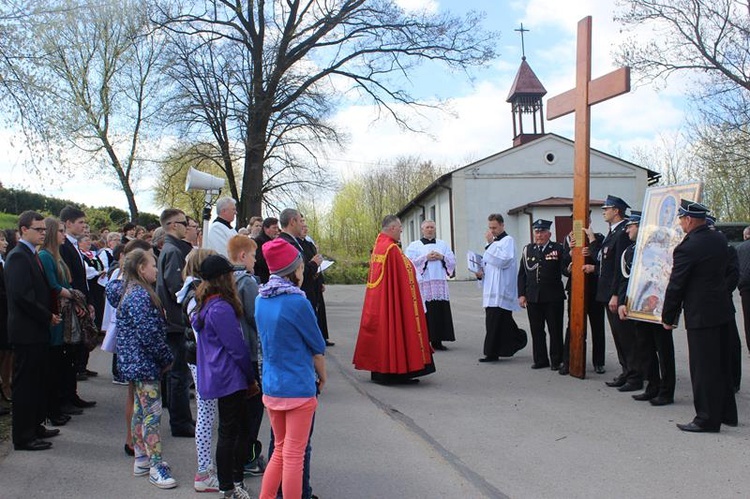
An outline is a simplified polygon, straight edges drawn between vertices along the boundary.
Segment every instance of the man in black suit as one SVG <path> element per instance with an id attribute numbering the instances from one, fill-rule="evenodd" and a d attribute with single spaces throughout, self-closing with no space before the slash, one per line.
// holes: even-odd
<path id="1" fill-rule="evenodd" d="M 194 437 L 195 429 L 190 404 L 190 372 L 187 364 L 184 334 L 187 327 L 181 305 L 177 303 L 176 294 L 182 287 L 184 282 L 182 274 L 186 259 L 192 248 L 192 244 L 184 239 L 187 232 L 188 221 L 183 211 L 175 208 L 168 208 L 161 213 L 160 222 L 166 234 L 165 241 L 157 261 L 158 271 L 156 285 L 156 292 L 164 308 L 167 322 L 167 340 L 174 357 L 174 361 L 164 380 L 164 405 L 169 411 L 171 434 L 176 437 Z"/>
<path id="2" fill-rule="evenodd" d="M 680 430 L 690 432 L 719 432 L 721 425 L 738 426 L 737 410 L 730 370 L 730 337 L 728 325 L 732 317 L 732 306 L 727 292 L 726 275 L 728 260 L 727 239 L 719 232 L 710 230 L 706 223 L 708 209 L 699 203 L 683 199 L 678 213 L 680 226 L 686 234 L 681 243 L 675 247 L 671 274 L 665 295 L 661 317 L 664 329 L 674 329 L 682 307 L 687 331 L 690 369 L 696 415 L 691 422 L 677 425 Z"/>
<path id="3" fill-rule="evenodd" d="M 44 439 L 60 434 L 58 429 L 50 430 L 42 425 L 46 415 L 46 382 L 50 337 L 50 326 L 61 323 L 60 315 L 53 313 L 53 294 L 44 274 L 36 249 L 43 241 L 45 233 L 44 216 L 32 211 L 25 211 L 19 217 L 19 227 L 20 239 L 17 245 L 8 255 L 4 269 L 4 275 L 7 292 L 9 340 L 13 347 L 14 353 L 12 437 L 15 450 L 47 450 L 53 445 Z"/>
<path id="4" fill-rule="evenodd" d="M 599 264 L 596 253 L 592 251 L 591 246 L 600 247 L 604 239 L 604 235 L 595 232 L 590 227 L 585 230 L 583 252 L 584 257 L 583 276 L 586 281 L 586 291 L 585 310 L 591 331 L 592 351 L 592 363 L 596 374 L 605 374 L 605 304 L 596 301 L 599 270 Z M 563 274 L 569 278 L 566 284 L 566 291 L 568 295 L 568 320 L 563 349 L 563 363 L 558 373 L 562 375 L 569 375 L 570 316 L 570 312 L 572 288 L 572 281 L 579 273 L 573 272 L 571 249 L 576 243 L 572 231 L 564 242 Z M 589 212 L 588 225 L 590 226 L 591 221 Z"/>
<path id="5" fill-rule="evenodd" d="M 317 274 L 319 266 L 322 262 L 322 255 L 315 253 L 314 246 L 306 250 L 303 237 L 303 229 L 304 225 L 302 215 L 295 209 L 287 208 L 282 211 L 279 217 L 279 222 L 281 229 L 280 237 L 288 242 L 302 254 L 304 262 L 304 277 L 301 288 L 305 293 L 312 306 L 315 311 L 317 308 L 317 297 L 315 287 L 315 278 Z"/>
<path id="6" fill-rule="evenodd" d="M 525 246 L 523 250 L 517 280 L 520 306 L 527 309 L 531 329 L 533 352 L 532 370 L 549 367 L 553 370 L 558 370 L 563 360 L 563 322 L 565 294 L 562 279 L 564 248 L 560 243 L 550 241 L 552 221 L 539 219 L 533 222 L 534 242 Z M 550 337 L 549 358 L 546 344 L 545 323 Z"/>
<path id="7" fill-rule="evenodd" d="M 83 293 L 88 304 L 88 311 L 93 319 L 94 311 L 85 268 L 82 257 L 78 248 L 78 237 L 82 236 L 86 228 L 86 219 L 84 211 L 72 206 L 65 206 L 60 213 L 60 220 L 65 225 L 66 237 L 60 248 L 60 255 L 70 271 L 72 288 Z M 88 349 L 82 343 L 75 345 L 64 345 L 65 369 L 62 382 L 63 398 L 63 412 L 70 414 L 80 414 L 82 409 L 95 406 L 96 402 L 83 400 L 78 394 L 77 385 L 77 380 L 85 380 L 89 376 L 97 376 L 96 372 L 87 370 L 88 356 Z"/>
<path id="8" fill-rule="evenodd" d="M 591 251 L 598 253 L 600 273 L 598 282 L 596 300 L 604 304 L 612 333 L 621 369 L 620 375 L 610 382 L 606 382 L 607 386 L 614 387 L 623 392 L 636 391 L 642 389 L 643 383 L 641 376 L 635 365 L 635 341 L 634 324 L 630 321 L 624 321 L 620 319 L 617 312 L 618 302 L 618 294 L 620 275 L 619 268 L 623 252 L 630 244 L 630 240 L 625 230 L 626 210 L 630 207 L 625 201 L 618 197 L 609 195 L 602 207 L 604 220 L 611 226 L 608 234 L 600 245 L 590 245 Z"/>

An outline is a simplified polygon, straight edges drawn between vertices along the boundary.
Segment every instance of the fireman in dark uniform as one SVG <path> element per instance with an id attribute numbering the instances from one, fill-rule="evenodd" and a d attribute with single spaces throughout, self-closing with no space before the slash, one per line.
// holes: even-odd
<path id="1" fill-rule="evenodd" d="M 680 225 L 686 235 L 674 249 L 672 270 L 666 290 L 661 318 L 665 329 L 673 329 L 682 310 L 687 331 L 690 371 L 696 417 L 691 422 L 677 425 L 680 430 L 688 432 L 719 432 L 721 425 L 738 426 L 737 409 L 730 369 L 731 361 L 730 337 L 728 324 L 733 317 L 732 306 L 727 291 L 726 278 L 728 259 L 727 240 L 722 233 L 710 230 L 706 224 L 707 208 L 699 203 L 683 199 L 678 213 Z"/>
<path id="2" fill-rule="evenodd" d="M 625 230 L 626 210 L 630 207 L 625 201 L 616 196 L 609 195 L 602 207 L 603 218 L 610 225 L 610 230 L 599 247 L 590 244 L 591 251 L 598 254 L 599 266 L 599 277 L 596 299 L 607 307 L 606 312 L 612 333 L 621 369 L 621 373 L 614 379 L 606 384 L 611 387 L 617 387 L 620 392 L 640 391 L 643 387 L 642 377 L 635 367 L 635 339 L 634 324 L 630 321 L 624 321 L 619 318 L 617 309 L 620 274 L 620 265 L 622 254 L 631 243 Z"/>
<path id="3" fill-rule="evenodd" d="M 673 403 L 675 386 L 675 357 L 672 331 L 664 329 L 661 324 L 641 321 L 632 321 L 634 325 L 635 340 L 634 367 L 639 371 L 641 378 L 647 382 L 644 392 L 633 395 L 632 398 L 638 401 L 648 401 L 655 406 L 661 406 Z M 625 227 L 632 244 L 623 253 L 620 267 L 621 277 L 618 296 L 618 315 L 621 320 L 627 320 L 627 290 L 635 253 L 637 235 L 641 218 L 641 212 L 632 211 Z"/>
<path id="4" fill-rule="evenodd" d="M 549 367 L 553 370 L 558 370 L 562 361 L 563 351 L 563 323 L 565 292 L 562 281 L 563 259 L 564 248 L 560 243 L 550 241 L 551 234 L 550 229 L 552 222 L 547 220 L 539 219 L 533 222 L 534 242 L 524 247 L 519 269 L 518 282 L 519 305 L 527 309 L 531 329 L 533 350 L 533 369 Z M 550 339 L 549 357 L 546 343 L 545 322 L 549 333 Z"/>

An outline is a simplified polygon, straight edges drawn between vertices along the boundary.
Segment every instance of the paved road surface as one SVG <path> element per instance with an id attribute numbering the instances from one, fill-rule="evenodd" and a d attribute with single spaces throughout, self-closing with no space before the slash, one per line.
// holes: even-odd
<path id="1" fill-rule="evenodd" d="M 451 283 L 453 310 L 458 341 L 449 345 L 450 351 L 436 353 L 437 372 L 415 386 L 385 387 L 369 383 L 369 373 L 354 371 L 351 362 L 364 291 L 364 286 L 329 286 L 326 295 L 332 337 L 337 345 L 328 351 L 329 382 L 321 398 L 313 444 L 313 484 L 315 493 L 325 499 L 412 498 L 517 498 L 746 497 L 750 488 L 747 466 L 750 461 L 750 381 L 738 395 L 740 427 L 723 429 L 721 434 L 684 434 L 675 428 L 675 422 L 687 422 L 693 417 L 684 329 L 675 331 L 678 371 L 676 404 L 658 409 L 603 386 L 616 372 L 616 354 L 608 334 L 607 373 L 599 376 L 590 371 L 586 380 L 563 377 L 549 370 L 532 371 L 530 345 L 514 358 L 490 365 L 478 364 L 485 327 L 480 293 L 473 282 Z M 109 356 L 97 350 L 91 365 L 102 375 L 80 384 L 81 396 L 98 400 L 98 405 L 62 428 L 62 434 L 54 439 L 54 450 L 42 452 L 12 452 L 6 443 L 0 458 L 0 498 L 42 497 L 69 498 L 105 497 L 110 498 L 201 497 L 191 489 L 196 457 L 192 439 L 170 437 L 165 415 L 163 438 L 164 456 L 172 467 L 180 486 L 172 491 L 157 490 L 144 479 L 130 476 L 132 462 L 122 451 L 125 424 L 121 409 L 126 388 L 113 385 L 108 374 Z M 251 490 L 259 491 L 260 478 L 246 480 Z M 746 374 L 750 369 L 743 337 L 743 366 Z M 516 320 L 525 328 L 525 313 L 517 313 Z"/>

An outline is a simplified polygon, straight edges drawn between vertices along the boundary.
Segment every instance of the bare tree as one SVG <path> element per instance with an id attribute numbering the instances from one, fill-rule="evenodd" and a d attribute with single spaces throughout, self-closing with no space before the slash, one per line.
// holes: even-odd
<path id="1" fill-rule="evenodd" d="M 44 84 L 35 89 L 34 98 L 44 104 L 43 123 L 53 142 L 68 144 L 69 151 L 75 150 L 78 164 L 93 172 L 99 172 L 99 165 L 106 165 L 103 171 L 112 175 L 126 196 L 131 218 L 136 221 L 138 213 L 134 190 L 145 161 L 141 148 L 148 125 L 159 111 L 158 95 L 161 90 L 159 59 L 164 37 L 156 36 L 151 29 L 146 2 L 137 0 L 84 4 L 72 1 L 57 2 L 59 8 L 37 15 L 34 20 L 34 36 L 38 44 L 37 71 L 44 76 Z M 66 161 L 74 161 L 70 152 Z"/>
<path id="2" fill-rule="evenodd" d="M 242 133 L 235 139 L 245 153 L 242 170 L 239 219 L 244 223 L 250 215 L 260 213 L 265 194 L 272 188 L 283 189 L 319 170 L 314 149 L 316 141 L 337 140 L 336 130 L 324 121 L 341 97 L 360 97 L 374 103 L 404 126 L 410 126 L 393 104 L 418 104 L 397 80 L 408 75 L 409 70 L 422 61 L 439 61 L 457 70 L 488 62 L 494 56 L 493 35 L 480 28 L 481 15 L 470 14 L 464 20 L 444 13 L 406 12 L 392 1 L 340 0 L 325 2 L 318 0 L 302 0 L 246 2 L 241 0 L 199 0 L 186 4 L 164 3 L 158 21 L 175 35 L 198 38 L 197 44 L 230 45 L 241 53 L 234 60 L 233 75 L 243 72 L 246 77 L 241 84 L 227 84 L 227 91 L 242 89 L 241 102 L 229 108 L 228 114 L 235 113 L 236 129 Z"/>
<path id="3" fill-rule="evenodd" d="M 696 116 L 686 129 L 692 143 L 686 148 L 692 156 L 695 176 L 705 181 L 704 200 L 725 217 L 740 219 L 748 217 L 747 199 L 750 195 L 750 187 L 744 180 L 750 173 L 750 147 L 747 140 L 750 125 L 750 2 L 733 0 L 620 0 L 622 9 L 615 19 L 637 32 L 619 49 L 618 62 L 632 66 L 641 81 L 663 81 L 673 75 L 682 74 L 688 85 L 686 93 L 696 105 Z M 641 36 L 645 28 L 652 36 Z"/>
<path id="4" fill-rule="evenodd" d="M 654 170 L 661 174 L 661 182 L 668 185 L 677 183 L 686 182 L 700 178 L 701 168 L 690 139 L 683 130 L 676 133 L 659 133 L 658 140 L 650 147 L 637 147 L 632 153 L 634 162 Z"/>

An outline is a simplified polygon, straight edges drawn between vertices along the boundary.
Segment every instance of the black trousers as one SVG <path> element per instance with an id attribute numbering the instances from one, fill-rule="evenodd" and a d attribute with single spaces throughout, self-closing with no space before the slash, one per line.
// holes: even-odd
<path id="1" fill-rule="evenodd" d="M 733 387 L 736 391 L 740 389 L 742 373 L 741 356 L 742 349 L 739 331 L 737 325 L 736 320 L 733 316 L 728 324 L 728 328 L 730 356 L 730 370 Z"/>
<path id="2" fill-rule="evenodd" d="M 63 359 L 61 385 L 60 389 L 62 394 L 63 403 L 72 403 L 77 395 L 77 380 L 76 375 L 78 371 L 78 361 L 81 348 L 81 344 L 64 344 L 62 348 Z"/>
<path id="3" fill-rule="evenodd" d="M 675 364 L 675 354 L 672 330 L 665 330 L 661 324 L 652 324 L 653 329 L 659 367 L 660 383 L 658 396 L 673 400 L 676 383 Z"/>
<path id="4" fill-rule="evenodd" d="M 318 324 L 324 339 L 327 340 L 329 339 L 329 335 L 327 321 L 327 317 L 325 303 L 322 289 L 318 292 L 317 304 L 315 308 L 315 312 Z"/>
<path id="5" fill-rule="evenodd" d="M 730 353 L 728 324 L 710 328 L 695 328 L 687 330 L 689 354 L 690 373 L 696 414 L 694 422 L 701 427 L 715 430 L 720 428 L 721 423 L 737 424 L 737 410 L 730 370 Z"/>
<path id="6" fill-rule="evenodd" d="M 618 314 L 610 311 L 606 304 L 604 304 L 609 323 L 611 328 L 619 362 L 622 370 L 620 376 L 625 378 L 627 382 L 636 385 L 640 385 L 644 382 L 639 371 L 636 366 L 637 362 L 635 332 L 635 326 L 634 321 L 625 320 L 625 321 L 620 320 Z"/>
<path id="7" fill-rule="evenodd" d="M 247 458 L 250 421 L 248 414 L 247 390 L 242 390 L 218 399 L 218 411 L 219 415 L 218 436 L 216 451 L 216 465 L 220 491 L 226 491 L 234 488 L 234 482 L 239 482 L 243 480 L 243 467 Z"/>
<path id="8" fill-rule="evenodd" d="M 534 303 L 528 302 L 526 306 L 530 324 L 533 352 L 533 363 L 539 365 L 549 365 L 551 360 L 552 365 L 559 365 L 563 359 L 563 328 L 564 300 L 554 302 Z M 545 328 L 546 324 L 550 339 L 549 358 L 548 355 Z"/>
<path id="9" fill-rule="evenodd" d="M 605 365 L 605 305 L 593 299 L 593 296 L 587 303 L 586 315 L 588 316 L 589 328 L 591 332 L 592 346 L 592 365 L 595 367 Z M 571 300 L 568 298 L 568 320 L 563 349 L 563 364 L 569 365 L 570 326 L 570 312 Z"/>
<path id="10" fill-rule="evenodd" d="M 745 332 L 746 347 L 750 352 L 750 291 L 740 292 L 743 315 L 744 330 Z"/>
<path id="11" fill-rule="evenodd" d="M 45 420 L 47 413 L 47 390 L 45 384 L 48 377 L 49 353 L 49 344 L 19 345 L 13 345 L 14 357 L 12 391 L 13 406 L 12 415 L 12 439 L 14 444 L 23 445 L 37 438 L 36 433 L 38 428 Z"/>
<path id="12" fill-rule="evenodd" d="M 512 311 L 504 309 L 500 307 L 486 307 L 486 333 L 483 352 L 485 356 L 491 358 L 506 357 L 510 357 L 526 346 L 528 340 L 525 331 L 518 328 L 517 324 L 513 318 Z"/>
<path id="13" fill-rule="evenodd" d="M 180 333 L 168 333 L 167 342 L 174 356 L 174 361 L 171 369 L 164 378 L 166 401 L 165 405 L 169 411 L 170 426 L 172 433 L 184 431 L 193 428 L 193 419 L 190 404 L 189 394 L 192 377 L 188 368 L 185 355 L 185 344 L 184 335 Z"/>
<path id="14" fill-rule="evenodd" d="M 261 384 L 259 366 L 257 362 L 253 362 L 253 369 L 256 374 L 261 392 L 257 395 L 252 397 L 247 401 L 248 407 L 249 429 L 249 434 L 248 439 L 249 445 L 248 452 L 251 459 L 256 457 L 262 452 L 262 444 L 258 441 L 259 432 L 262 422 L 264 411 L 264 405 L 262 401 L 262 397 L 263 393 Z"/>
<path id="15" fill-rule="evenodd" d="M 52 417 L 61 415 L 61 406 L 64 400 L 62 390 L 63 382 L 63 377 L 66 373 L 65 358 L 62 345 L 58 346 L 53 346 L 49 347 L 48 362 L 48 374 L 45 381 L 47 389 L 47 415 Z"/>
<path id="16" fill-rule="evenodd" d="M 665 330 L 661 324 L 638 321 L 633 321 L 635 325 L 636 353 L 636 362 L 635 366 L 639 372 L 642 379 L 648 382 L 646 389 L 647 393 L 669 399 L 674 399 L 675 379 L 675 363 L 672 330 Z"/>

